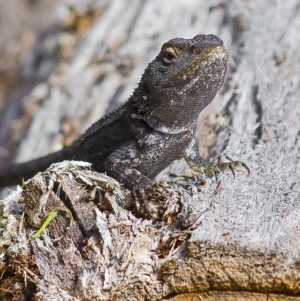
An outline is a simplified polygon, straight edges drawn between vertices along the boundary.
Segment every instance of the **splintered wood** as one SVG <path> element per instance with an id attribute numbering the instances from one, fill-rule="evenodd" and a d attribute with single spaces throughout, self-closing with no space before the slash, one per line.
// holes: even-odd
<path id="1" fill-rule="evenodd" d="M 129 192 L 111 178 L 92 172 L 85 163 L 65 163 L 53 166 L 47 172 L 40 174 L 0 203 L 0 276 L 0 299 L 7 300 L 161 300 L 294 301 L 300 298 L 300 162 L 299 158 L 300 82 L 300 20 L 299 3 L 295 0 L 278 1 L 177 0 L 171 1 L 109 0 L 90 5 L 88 0 L 61 7 L 80 16 L 74 20 L 83 20 L 94 9 L 100 12 L 93 22 L 81 22 L 81 34 L 68 52 L 70 60 L 54 57 L 51 75 L 23 97 L 28 102 L 32 101 L 40 105 L 35 114 L 26 138 L 20 146 L 18 160 L 25 161 L 57 149 L 61 144 L 128 99 L 147 65 L 155 56 L 164 42 L 174 37 L 190 38 L 198 34 L 215 34 L 223 40 L 230 56 L 227 80 L 212 104 L 199 119 L 199 140 L 203 154 L 225 154 L 236 160 L 241 160 L 249 166 L 252 175 L 237 171 L 235 181 L 230 173 L 223 173 L 219 183 L 207 178 L 198 180 L 182 161 L 176 161 L 160 175 L 159 180 L 173 181 L 179 196 L 176 202 L 170 203 L 169 220 L 155 221 L 142 218 L 132 210 L 134 204 Z M 66 41 L 63 26 L 54 33 L 45 33 L 42 42 L 31 54 L 39 64 L 26 65 L 35 75 L 40 69 L 48 71 L 49 56 L 40 56 L 55 39 Z M 65 207 L 71 210 L 73 221 L 67 212 L 60 210 L 39 238 L 32 239 L 32 234 L 36 232 L 51 211 Z M 74 132 L 65 129 L 66 116 L 76 119 Z"/>

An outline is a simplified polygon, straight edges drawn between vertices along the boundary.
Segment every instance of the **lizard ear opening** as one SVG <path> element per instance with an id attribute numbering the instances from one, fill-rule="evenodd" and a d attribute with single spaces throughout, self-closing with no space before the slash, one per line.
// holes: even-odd
<path id="1" fill-rule="evenodd" d="M 147 83 L 146 82 L 143 84 L 143 88 L 148 95 L 150 93 L 150 89 Z"/>

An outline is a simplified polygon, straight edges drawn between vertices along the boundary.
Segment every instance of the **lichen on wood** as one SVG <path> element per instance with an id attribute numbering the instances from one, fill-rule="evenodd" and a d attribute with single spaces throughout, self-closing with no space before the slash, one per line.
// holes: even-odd
<path id="1" fill-rule="evenodd" d="M 299 300 L 300 225 L 299 204 L 300 195 L 299 176 L 299 89 L 300 85 L 299 56 L 300 30 L 299 6 L 296 0 L 278 1 L 185 1 L 111 1 L 98 2 L 102 14 L 94 20 L 83 39 L 79 38 L 69 61 L 58 61 L 51 76 L 26 95 L 26 103 L 34 102 L 39 105 L 27 135 L 21 146 L 18 159 L 27 160 L 58 148 L 69 137 L 62 137 L 66 114 L 79 121 L 81 132 L 94 121 L 125 101 L 132 92 L 148 62 L 154 58 L 163 42 L 176 36 L 189 38 L 200 33 L 213 33 L 223 39 L 231 58 L 226 84 L 199 120 L 199 140 L 205 154 L 223 153 L 246 163 L 251 168 L 251 176 L 238 172 L 235 181 L 228 173 L 220 177 L 220 184 L 206 178 L 193 182 L 193 176 L 184 163 L 178 160 L 159 176 L 160 180 L 175 181 L 180 195 L 180 212 L 171 218 L 171 224 L 143 219 L 129 210 L 132 200 L 128 192 L 111 179 L 77 166 L 81 172 L 70 171 L 57 175 L 58 171 L 43 173 L 27 184 L 22 191 L 12 192 L 1 204 L 1 286 L 0 296 L 22 298 L 33 296 L 34 300 L 82 300 L 153 300 L 157 299 L 180 300 Z M 60 213 L 39 239 L 29 238 L 51 210 L 64 205 L 65 194 L 70 198 L 76 222 L 69 229 L 69 218 Z M 58 31 L 53 35 L 45 36 L 43 47 L 53 38 L 59 38 L 62 32 Z M 53 184 L 59 176 L 59 185 L 48 186 L 53 176 Z M 40 66 L 50 62 L 41 56 Z M 27 70 L 37 71 L 29 64 Z M 23 203 L 18 202 L 22 193 Z"/>

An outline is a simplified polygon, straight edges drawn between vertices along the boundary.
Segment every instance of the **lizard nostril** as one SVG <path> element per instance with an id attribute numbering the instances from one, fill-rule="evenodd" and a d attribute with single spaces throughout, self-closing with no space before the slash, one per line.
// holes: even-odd
<path id="1" fill-rule="evenodd" d="M 191 53 L 195 54 L 193 55 L 198 55 L 200 52 L 200 48 L 199 50 L 196 46 L 192 46 L 191 49 Z"/>

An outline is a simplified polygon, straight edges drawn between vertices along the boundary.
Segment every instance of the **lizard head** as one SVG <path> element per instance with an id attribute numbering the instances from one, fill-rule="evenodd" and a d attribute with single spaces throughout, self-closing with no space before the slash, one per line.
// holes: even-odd
<path id="1" fill-rule="evenodd" d="M 198 35 L 191 39 L 174 38 L 163 45 L 159 54 L 147 67 L 139 85 L 136 100 L 136 105 L 139 111 L 146 123 L 156 130 L 166 133 L 179 133 L 184 131 L 193 129 L 199 114 L 214 98 L 218 90 L 223 84 L 227 67 L 228 55 L 222 41 L 217 37 L 213 35 Z"/>

